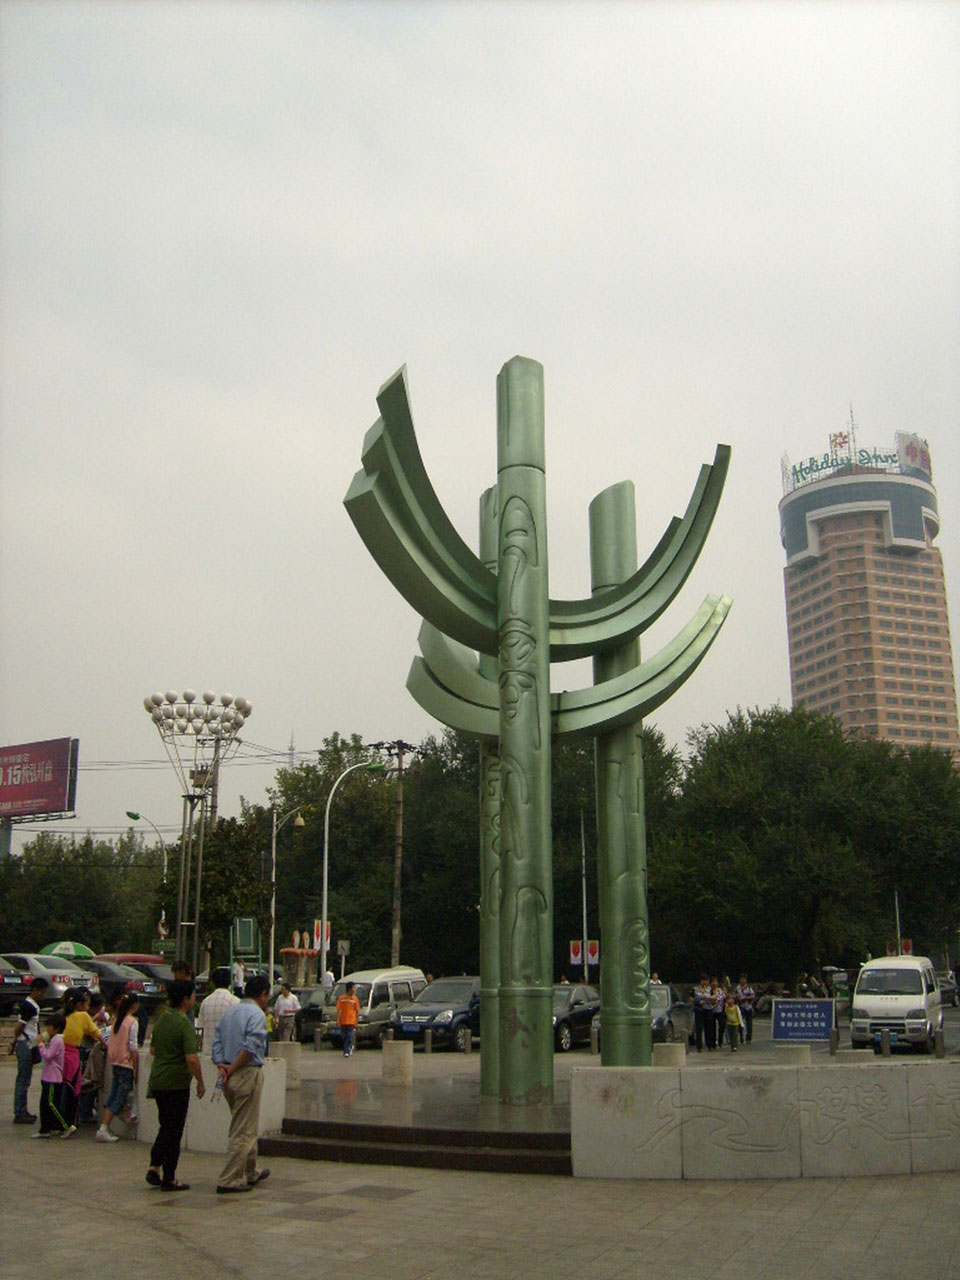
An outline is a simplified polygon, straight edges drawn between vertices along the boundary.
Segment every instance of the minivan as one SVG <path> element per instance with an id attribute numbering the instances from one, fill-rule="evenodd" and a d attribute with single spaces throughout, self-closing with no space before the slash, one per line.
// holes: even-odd
<path id="1" fill-rule="evenodd" d="M 345 993 L 347 982 L 353 982 L 360 1009 L 356 1037 L 357 1044 L 380 1044 L 389 1025 L 392 1014 L 401 1005 L 408 1004 L 427 985 L 425 975 L 421 969 L 403 966 L 381 969 L 361 970 L 344 976 L 335 986 L 323 1010 L 321 1031 L 322 1038 L 329 1039 L 335 1044 L 342 1044 L 342 1034 L 337 1025 L 336 1001 Z"/>
<path id="2" fill-rule="evenodd" d="M 899 955 L 869 960 L 860 971 L 852 999 L 851 1020 L 851 1043 L 854 1048 L 876 1044 L 883 1029 L 889 1032 L 891 1044 L 904 1043 L 919 1045 L 932 1052 L 935 1033 L 942 1029 L 942 1007 L 940 990 L 931 960 L 923 956 Z"/>

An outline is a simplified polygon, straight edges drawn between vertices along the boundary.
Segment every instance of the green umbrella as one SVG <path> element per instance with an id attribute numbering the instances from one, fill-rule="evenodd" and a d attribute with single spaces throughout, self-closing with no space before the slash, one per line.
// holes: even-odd
<path id="1" fill-rule="evenodd" d="M 86 945 L 75 941 L 59 941 L 48 945 L 42 948 L 40 954 L 49 954 L 73 959 L 94 956 L 96 953 Z"/>

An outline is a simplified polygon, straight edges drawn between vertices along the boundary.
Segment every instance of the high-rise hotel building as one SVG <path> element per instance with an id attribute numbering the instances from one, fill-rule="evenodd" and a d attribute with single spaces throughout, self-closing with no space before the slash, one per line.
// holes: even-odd
<path id="1" fill-rule="evenodd" d="M 939 530 L 938 506 L 926 443 L 914 435 L 898 434 L 893 451 L 857 449 L 851 431 L 831 436 L 829 452 L 793 467 L 785 457 L 783 471 L 784 495 L 780 503 L 781 539 L 788 559 L 784 572 L 792 703 L 835 716 L 844 727 L 907 747 L 928 743 L 960 759 L 956 689 L 941 553 L 932 543 Z"/>

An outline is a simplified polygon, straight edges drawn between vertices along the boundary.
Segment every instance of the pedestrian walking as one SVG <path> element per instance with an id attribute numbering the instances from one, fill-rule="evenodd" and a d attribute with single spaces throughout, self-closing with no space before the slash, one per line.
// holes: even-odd
<path id="1" fill-rule="evenodd" d="M 36 1120 L 36 1115 L 29 1112 L 28 1093 L 32 1080 L 33 1066 L 40 1061 L 39 1042 L 40 1005 L 48 987 L 47 979 L 36 977 L 31 985 L 31 992 L 21 1004 L 9 1052 L 17 1057 L 17 1075 L 14 1088 L 14 1124 L 33 1124 Z"/>
<path id="2" fill-rule="evenodd" d="M 277 1031 L 277 1038 L 281 1041 L 292 1041 L 294 1037 L 295 1025 L 295 1016 L 301 1007 L 298 997 L 292 993 L 290 983 L 284 982 L 281 986 L 281 993 L 276 999 L 273 1009 L 275 1023 Z"/>
<path id="3" fill-rule="evenodd" d="M 61 1012 L 54 1012 L 46 1020 L 47 1044 L 39 1043 L 38 1048 L 43 1064 L 41 1079 L 40 1114 L 40 1126 L 38 1132 L 30 1136 L 36 1138 L 68 1137 L 76 1130 L 71 1128 L 62 1110 L 64 1048 L 63 1033 L 67 1021 Z"/>
<path id="4" fill-rule="evenodd" d="M 336 1007 L 337 1015 L 337 1024 L 341 1031 L 343 1043 L 343 1056 L 348 1058 L 352 1055 L 355 1043 L 357 1025 L 360 1009 L 359 1001 L 355 995 L 355 983 L 347 982 L 344 993 L 339 997 Z"/>
<path id="5" fill-rule="evenodd" d="M 254 975 L 246 981 L 243 999 L 224 1013 L 214 1034 L 212 1056 L 218 1070 L 218 1081 L 231 1112 L 227 1159 L 217 1183 L 217 1194 L 248 1192 L 269 1176 L 269 1170 L 257 1167 L 258 1122 L 263 1082 L 262 1066 L 267 1052 L 266 1010 L 268 1006 L 271 984 L 267 975 Z"/>
<path id="6" fill-rule="evenodd" d="M 734 993 L 730 992 L 725 997 L 725 1028 L 731 1051 L 736 1052 L 738 1048 L 741 1027 L 740 1022 L 740 1013 Z"/>
<path id="7" fill-rule="evenodd" d="M 138 1027 L 137 1014 L 139 999 L 135 993 L 130 993 L 122 998 L 115 1018 L 106 1052 L 112 1071 L 111 1088 L 104 1110 L 101 1124 L 95 1136 L 96 1141 L 104 1143 L 115 1142 L 119 1140 L 110 1130 L 110 1124 L 114 1116 L 120 1113 L 135 1086 L 138 1072 Z"/>
<path id="8" fill-rule="evenodd" d="M 755 991 L 749 983 L 746 973 L 741 973 L 735 992 L 737 1002 L 741 1017 L 740 1039 L 741 1043 L 752 1043 L 754 1010 L 756 999 Z"/>
<path id="9" fill-rule="evenodd" d="M 195 989 L 193 981 L 174 980 L 168 988 L 169 1006 L 156 1022 L 151 1039 L 153 1059 L 147 1095 L 155 1099 L 160 1127 L 152 1148 L 146 1181 L 166 1192 L 189 1191 L 189 1184 L 178 1181 L 176 1174 L 183 1130 L 189 1105 L 191 1076 L 196 1082 L 196 1098 L 202 1099 L 205 1091 L 197 1049 L 197 1035 L 190 1015 L 195 1003 Z"/>
<path id="10" fill-rule="evenodd" d="M 197 1029 L 201 1032 L 201 1050 L 207 1054 L 211 1053 L 215 1031 L 223 1015 L 229 1008 L 238 1003 L 238 997 L 230 990 L 231 978 L 230 971 L 225 966 L 214 969 L 213 976 L 214 989 L 201 1002 L 197 1011 L 196 1022 Z"/>
<path id="11" fill-rule="evenodd" d="M 76 1129 L 81 1088 L 82 1066 L 81 1047 L 86 1038 L 93 1044 L 101 1038 L 101 1029 L 92 1019 L 89 1012 L 90 992 L 84 988 L 70 988 L 64 995 L 64 1010 L 66 1025 L 63 1033 L 64 1045 L 64 1061 L 62 1101 L 62 1108 L 72 1130 Z"/>
<path id="12" fill-rule="evenodd" d="M 712 1017 L 712 998 L 708 976 L 702 973 L 698 986 L 695 989 L 693 995 L 694 1017 L 694 1035 L 697 1051 L 702 1053 L 705 1034 L 708 1050 L 711 1046 L 709 1035 L 706 1036 L 708 1012 Z"/>

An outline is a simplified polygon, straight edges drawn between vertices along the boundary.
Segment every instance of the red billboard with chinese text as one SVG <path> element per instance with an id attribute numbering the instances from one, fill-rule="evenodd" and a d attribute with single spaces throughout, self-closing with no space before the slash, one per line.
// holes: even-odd
<path id="1" fill-rule="evenodd" d="M 78 739 L 64 738 L 0 748 L 0 819 L 72 812 L 75 806 L 78 748 Z"/>

